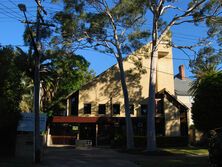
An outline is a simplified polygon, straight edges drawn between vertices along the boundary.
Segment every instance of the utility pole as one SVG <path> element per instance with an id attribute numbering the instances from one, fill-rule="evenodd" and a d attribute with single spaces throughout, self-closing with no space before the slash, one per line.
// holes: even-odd
<path id="1" fill-rule="evenodd" d="M 35 52 L 35 62 L 34 81 L 34 110 L 35 120 L 34 139 L 34 162 L 36 163 L 40 163 L 41 159 L 41 151 L 40 132 L 40 120 L 39 116 L 40 112 L 39 95 L 40 89 L 40 56 L 41 52 L 40 35 L 40 13 L 41 11 L 39 6 L 37 3 L 36 26 L 36 46 L 37 50 Z M 40 4 L 40 0 L 38 0 L 39 2 Z"/>
<path id="2" fill-rule="evenodd" d="M 37 8 L 36 23 L 30 22 L 27 19 L 27 17 L 25 13 L 26 11 L 26 6 L 23 4 L 18 4 L 19 9 L 22 11 L 25 17 L 26 21 L 22 21 L 22 23 L 27 23 L 28 30 L 30 34 L 31 40 L 34 48 L 35 62 L 34 81 L 34 127 L 34 133 L 33 137 L 34 143 L 34 147 L 33 158 L 35 163 L 40 163 L 41 159 L 41 151 L 40 124 L 40 115 L 39 117 L 40 111 L 40 102 L 39 98 L 40 92 L 40 62 L 42 51 L 41 52 L 40 31 L 41 25 L 48 26 L 53 26 L 54 28 L 54 25 L 50 24 L 40 23 L 40 21 L 41 19 L 43 23 L 43 19 L 41 15 L 41 11 L 43 11 L 45 15 L 46 14 L 47 14 L 43 7 L 41 5 L 41 0 L 35 0 L 35 1 L 37 4 Z M 31 29 L 30 30 L 29 24 L 36 24 L 36 42 L 34 39 Z"/>

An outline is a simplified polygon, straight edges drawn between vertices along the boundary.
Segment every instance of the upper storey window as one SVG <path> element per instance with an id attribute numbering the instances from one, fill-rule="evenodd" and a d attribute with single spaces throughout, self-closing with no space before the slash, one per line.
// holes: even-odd
<path id="1" fill-rule="evenodd" d="M 106 114 L 106 105 L 104 104 L 99 104 L 98 111 L 99 114 Z"/>
<path id="2" fill-rule="evenodd" d="M 117 115 L 120 114 L 120 104 L 113 104 L 113 115 Z"/>
<path id="3" fill-rule="evenodd" d="M 91 104 L 89 103 L 85 104 L 84 105 L 84 114 L 91 114 Z"/>

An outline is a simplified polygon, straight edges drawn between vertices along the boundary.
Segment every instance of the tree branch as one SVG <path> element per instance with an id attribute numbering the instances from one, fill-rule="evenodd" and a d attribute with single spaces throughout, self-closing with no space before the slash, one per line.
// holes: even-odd
<path id="1" fill-rule="evenodd" d="M 162 32 L 157 42 L 157 47 L 161 41 L 165 36 L 172 26 L 175 25 L 176 22 L 184 18 L 185 17 L 189 16 L 194 10 L 206 1 L 207 0 L 201 0 L 200 2 L 196 3 L 189 8 L 185 13 L 178 16 L 176 14 L 174 17 L 168 24 Z"/>
<path id="2" fill-rule="evenodd" d="M 201 46 L 206 46 L 210 44 L 205 42 L 207 41 L 204 39 L 202 40 L 201 40 L 197 43 L 193 45 L 185 46 L 176 45 L 171 41 L 169 41 L 168 45 L 172 46 L 172 47 L 180 50 L 188 56 L 190 60 L 190 58 L 188 54 L 187 54 L 185 50 L 189 50 L 192 51 L 196 56 L 197 54 L 197 53 L 194 48 Z"/>
<path id="3" fill-rule="evenodd" d="M 168 6 L 164 6 L 161 11 L 160 14 L 161 16 L 166 10 L 171 9 L 176 9 L 182 12 L 186 12 L 186 11 L 178 7 L 176 7 L 172 5 L 166 5 Z"/>

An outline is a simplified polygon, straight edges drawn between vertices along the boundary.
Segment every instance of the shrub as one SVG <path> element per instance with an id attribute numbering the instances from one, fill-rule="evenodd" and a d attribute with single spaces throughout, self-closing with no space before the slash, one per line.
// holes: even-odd
<path id="1" fill-rule="evenodd" d="M 222 128 L 218 128 L 220 129 L 211 130 L 209 134 L 209 148 L 208 146 L 209 155 L 210 165 L 213 167 L 218 167 L 222 166 L 222 158 L 221 160 L 222 154 Z"/>
<path id="2" fill-rule="evenodd" d="M 17 58 L 13 49 L 8 47 L 4 47 L 6 48 L 0 48 L 0 131 L 1 135 L 0 142 L 0 155 L 13 155 L 14 153 L 16 134 L 16 130 L 17 126 L 20 116 L 19 104 L 21 99 L 22 89 L 21 82 L 21 78 L 22 74 L 21 73 L 17 67 L 16 62 L 16 58 Z"/>
<path id="3" fill-rule="evenodd" d="M 218 72 L 204 77 L 201 81 L 196 91 L 194 101 L 192 108 L 192 118 L 197 129 L 203 132 L 207 132 L 210 130 L 220 127 L 222 127 L 222 109 L 221 111 L 222 105 L 222 72 Z"/>

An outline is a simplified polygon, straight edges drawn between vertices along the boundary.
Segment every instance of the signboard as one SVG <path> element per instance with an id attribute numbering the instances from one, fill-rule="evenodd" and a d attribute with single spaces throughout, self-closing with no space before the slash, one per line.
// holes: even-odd
<path id="1" fill-rule="evenodd" d="M 17 132 L 18 131 L 33 132 L 34 130 L 34 113 L 21 113 L 22 117 L 17 128 Z M 46 127 L 46 125 L 47 115 L 45 113 L 41 113 L 40 116 L 40 132 L 41 132 L 45 131 Z"/>

